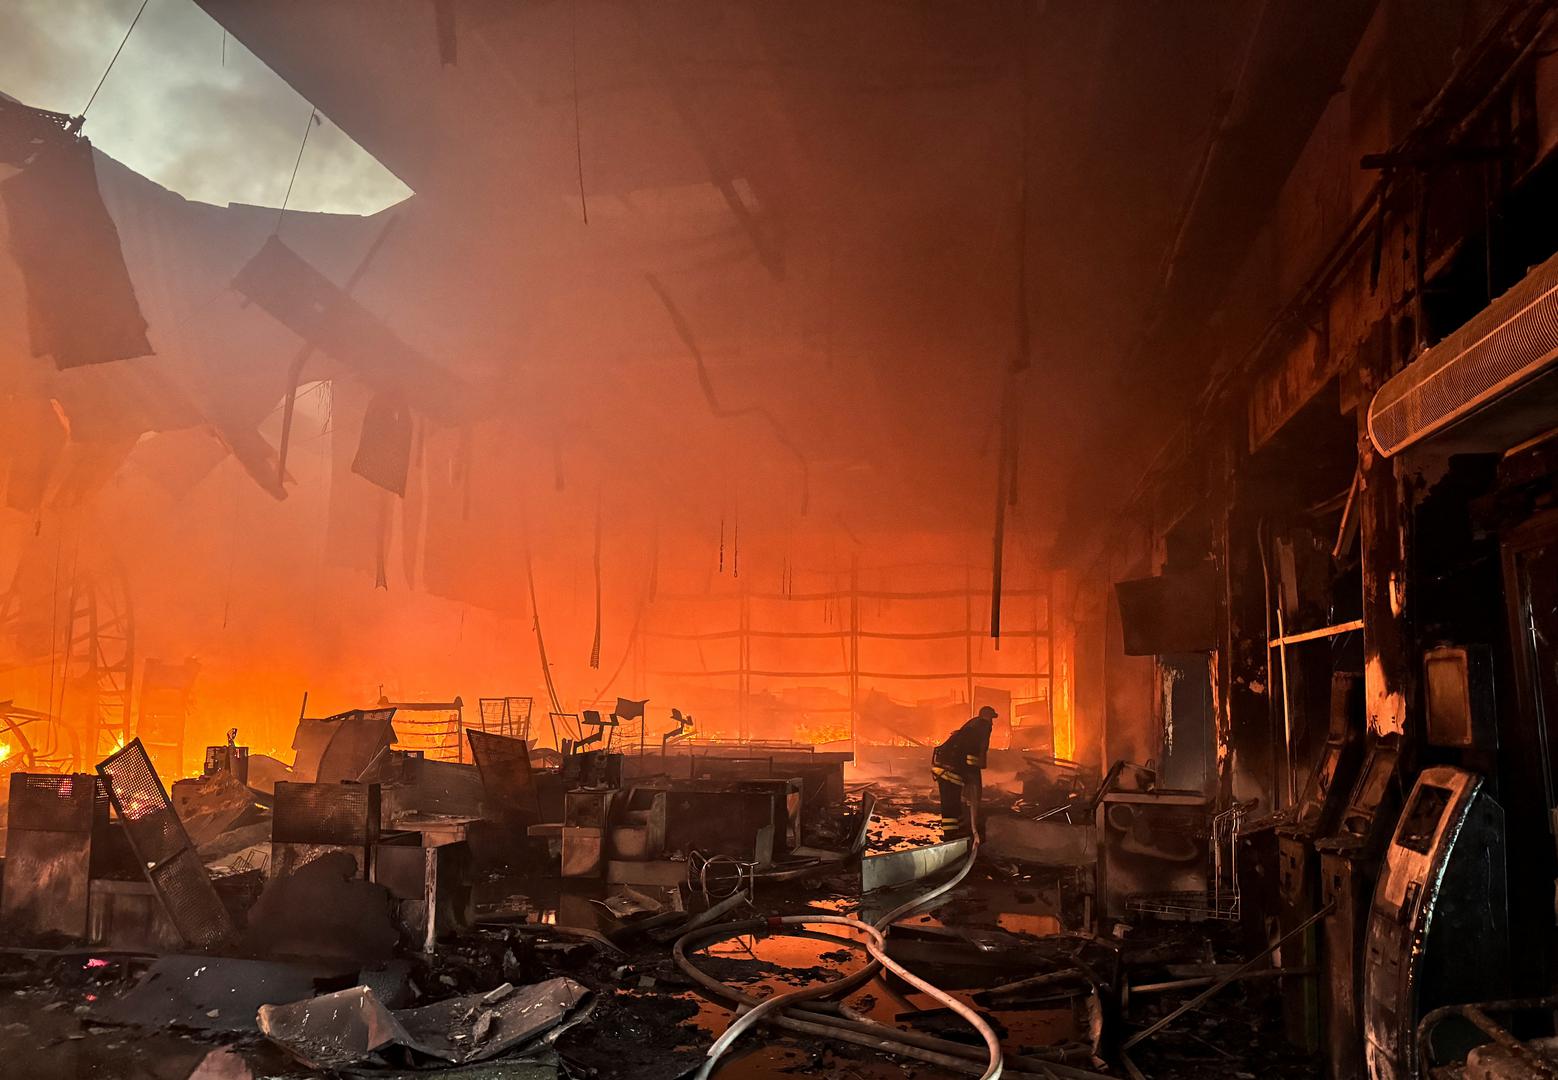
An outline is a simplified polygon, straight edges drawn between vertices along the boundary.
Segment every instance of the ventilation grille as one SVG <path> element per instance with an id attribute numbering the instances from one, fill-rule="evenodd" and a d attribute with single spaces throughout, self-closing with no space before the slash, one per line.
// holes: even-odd
<path id="1" fill-rule="evenodd" d="M 148 878 L 158 894 L 173 925 L 189 944 L 203 948 L 211 948 L 227 940 L 233 932 L 229 913 L 212 885 L 202 862 L 193 849 L 185 849 L 148 873 Z"/>
<path id="2" fill-rule="evenodd" d="M 187 943 L 201 947 L 213 946 L 232 936 L 233 925 L 186 833 L 157 774 L 138 738 L 97 765 L 133 850 L 175 928 Z"/>
<path id="3" fill-rule="evenodd" d="M 1376 448 L 1388 457 L 1447 427 L 1542 372 L 1558 354 L 1558 259 L 1557 255 L 1528 273 L 1527 277 L 1459 329 L 1387 382 L 1377 393 L 1369 408 L 1369 434 Z"/>
<path id="4" fill-rule="evenodd" d="M 91 832 L 99 817 L 107 818 L 107 798 L 95 775 L 87 774 L 44 774 L 12 773 L 10 788 L 9 826 L 14 830 L 81 833 Z"/>
<path id="5" fill-rule="evenodd" d="M 380 788 L 373 784 L 315 784 L 280 782 L 275 786 L 272 828 L 272 842 L 291 843 L 360 846 L 373 842 L 378 837 L 380 818 Z"/>
<path id="6" fill-rule="evenodd" d="M 182 825 L 140 741 L 136 739 L 100 764 L 98 768 L 106 781 L 117 812 L 136 854 L 144 864 L 160 864 L 190 845 Z"/>
<path id="7" fill-rule="evenodd" d="M 526 743 L 520 739 L 469 729 L 466 733 L 489 805 L 515 817 L 539 818 L 540 809 Z"/>

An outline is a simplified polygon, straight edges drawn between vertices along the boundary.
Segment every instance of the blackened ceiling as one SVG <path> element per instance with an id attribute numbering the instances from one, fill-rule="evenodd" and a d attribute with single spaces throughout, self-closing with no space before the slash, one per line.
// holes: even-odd
<path id="1" fill-rule="evenodd" d="M 1121 405 L 1171 401 L 1198 378 L 1193 360 L 1145 347 L 1193 327 L 1231 272 L 1338 79 L 1373 4 L 1364 2 L 1113 0 L 771 3 L 760 0 L 460 0 L 198 0 L 206 11 L 415 190 L 375 291 L 385 319 L 490 389 L 493 401 L 523 421 L 517 445 L 564 448 L 604 472 L 632 460 L 639 482 L 674 497 L 710 474 L 762 496 L 753 527 L 789 528 L 802 506 L 789 439 L 809 460 L 807 516 L 857 529 L 904 521 L 929 529 L 987 531 L 994 488 L 996 421 L 1022 304 L 1030 318 L 1032 366 L 1020 384 L 1023 527 L 1046 535 L 1080 455 L 1107 456 Z M 712 418 L 667 297 L 695 341 L 723 409 L 767 412 Z M 1126 461 L 1119 475 L 1089 470 L 1089 482 L 1128 483 Z M 1018 297 L 1019 263 L 1026 258 L 1027 295 Z"/>

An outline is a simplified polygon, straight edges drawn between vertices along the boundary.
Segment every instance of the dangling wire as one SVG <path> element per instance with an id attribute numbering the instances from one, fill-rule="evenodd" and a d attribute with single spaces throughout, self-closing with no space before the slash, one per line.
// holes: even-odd
<path id="1" fill-rule="evenodd" d="M 229 562 L 224 589 L 222 620 L 221 626 L 224 631 L 228 627 L 231 596 L 238 547 L 240 496 L 241 486 L 235 477 L 233 485 L 229 550 Z"/>
<path id="2" fill-rule="evenodd" d="M 57 541 L 53 572 L 53 587 L 51 601 L 50 650 L 50 678 L 47 708 L 51 710 L 53 706 L 58 645 L 58 602 L 60 562 L 64 535 L 64 531 L 62 527 Z"/>
<path id="3" fill-rule="evenodd" d="M 599 669 L 600 665 L 602 641 L 602 575 L 601 558 L 602 536 L 602 497 L 598 488 L 594 541 L 593 565 L 595 590 L 595 629 L 593 643 L 590 655 L 590 668 Z"/>
<path id="4" fill-rule="evenodd" d="M 284 198 L 283 202 L 279 210 L 273 231 L 273 236 L 278 233 L 290 199 L 309 135 L 314 127 L 320 123 L 318 118 L 317 109 L 311 108 L 309 120 L 306 125 L 305 130 Z"/>
<path id="5" fill-rule="evenodd" d="M 135 27 L 148 4 L 150 0 L 144 0 L 131 22 L 122 41 L 113 56 L 80 115 L 83 119 L 91 106 L 128 41 Z"/>
<path id="6" fill-rule="evenodd" d="M 547 655 L 539 613 L 528 522 L 528 513 L 523 513 L 522 521 L 523 552 L 532 614 L 533 626 L 537 644 L 538 657 L 555 724 L 555 717 L 563 713 L 562 703 L 555 684 Z"/>
<path id="7" fill-rule="evenodd" d="M 60 718 L 64 718 L 64 708 L 70 681 L 69 677 L 71 652 L 74 641 L 75 614 L 77 609 L 77 598 L 80 540 L 79 533 L 74 541 L 72 562 L 70 573 L 70 590 L 67 602 L 65 633 L 65 653 L 61 665 L 60 691 L 57 712 L 51 695 L 47 710 L 53 715 Z"/>
<path id="8" fill-rule="evenodd" d="M 720 520 L 719 542 L 718 549 L 718 572 L 722 574 L 724 570 L 725 534 L 725 521 L 723 513 Z"/>
<path id="9" fill-rule="evenodd" d="M 577 59 L 577 0 L 570 4 L 570 19 L 572 84 L 575 130 L 576 167 L 583 222 L 587 226 L 589 222 L 582 162 L 582 141 Z"/>

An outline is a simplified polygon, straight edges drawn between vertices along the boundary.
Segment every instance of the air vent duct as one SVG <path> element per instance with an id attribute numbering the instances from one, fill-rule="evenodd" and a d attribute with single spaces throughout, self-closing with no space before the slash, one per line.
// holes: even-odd
<path id="1" fill-rule="evenodd" d="M 1439 344 L 1430 349 L 1382 386 L 1369 406 L 1368 429 L 1373 445 L 1388 458 L 1433 436 L 1437 447 L 1456 452 L 1499 452 L 1544 432 L 1558 424 L 1558 255 L 1534 268 L 1524 279 Z"/>

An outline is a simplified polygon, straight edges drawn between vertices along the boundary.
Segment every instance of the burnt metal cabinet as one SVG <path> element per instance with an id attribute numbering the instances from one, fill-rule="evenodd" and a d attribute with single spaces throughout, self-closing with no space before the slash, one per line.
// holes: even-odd
<path id="1" fill-rule="evenodd" d="M 599 878 L 603 874 L 607 858 L 608 836 L 618 789 L 595 791 L 578 790 L 566 792 L 562 836 L 562 876 Z"/>
<path id="2" fill-rule="evenodd" d="M 1423 1015 L 1437 1006 L 1497 998 L 1503 993 L 1509 967 L 1503 810 L 1486 791 L 1482 776 L 1451 766 L 1434 766 L 1423 771 L 1407 801 L 1388 848 L 1370 909 L 1365 954 L 1363 1009 L 1366 1063 L 1370 1080 L 1390 1080 L 1417 1075 L 1415 1028 Z M 1465 1049 L 1485 1039 L 1447 1022 L 1435 1030 L 1435 1046 L 1445 1054 Z"/>
<path id="3" fill-rule="evenodd" d="M 1399 776 L 1400 750 L 1398 737 L 1392 735 L 1371 740 L 1335 832 L 1314 842 L 1320 859 L 1320 903 L 1332 909 L 1323 922 L 1321 941 L 1321 1003 L 1332 1080 L 1359 1080 L 1364 1074 L 1361 971 L 1369 909 L 1381 860 L 1402 801 Z"/>
<path id="4" fill-rule="evenodd" d="M 1335 672 L 1332 679 L 1330 718 L 1327 741 L 1288 822 L 1278 825 L 1279 926 L 1284 936 L 1309 920 L 1319 908 L 1321 855 L 1316 851 L 1316 841 L 1334 830 L 1349 797 L 1363 757 L 1362 720 L 1362 675 L 1354 672 Z M 1313 1054 L 1321 1050 L 1321 981 L 1313 976 L 1283 980 L 1284 1030 L 1290 1043 Z M 1317 968 L 1322 935 L 1320 926 L 1311 926 L 1283 949 L 1282 966 Z"/>
<path id="5" fill-rule="evenodd" d="M 96 776 L 89 774 L 51 774 L 14 772 L 10 777 L 9 844 L 5 864 L 4 887 L 0 889 L 0 925 L 19 934 L 59 933 L 78 939 L 87 936 L 89 913 L 89 875 L 95 839 L 101 839 L 108 827 L 108 799 Z"/>
<path id="6" fill-rule="evenodd" d="M 1097 808 L 1098 859 L 1096 872 L 1100 914 L 1107 919 L 1124 919 L 1131 910 L 1207 905 L 1212 883 L 1209 876 L 1211 857 L 1209 829 L 1210 800 L 1197 791 L 1115 792 L 1105 793 Z"/>

